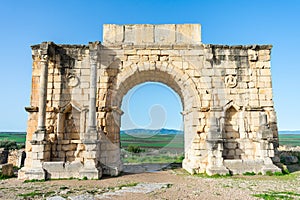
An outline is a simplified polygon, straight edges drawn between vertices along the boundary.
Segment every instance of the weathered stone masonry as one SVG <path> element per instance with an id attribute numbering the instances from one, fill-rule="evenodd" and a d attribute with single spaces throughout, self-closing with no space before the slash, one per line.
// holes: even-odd
<path id="1" fill-rule="evenodd" d="M 122 97 L 135 85 L 149 81 L 162 82 L 176 91 L 180 97 L 183 105 L 185 156 L 183 167 L 191 173 L 225 174 L 229 173 L 280 171 L 273 163 L 279 162 L 277 157 L 278 137 L 277 125 L 273 102 L 270 65 L 271 45 L 234 46 L 201 44 L 200 24 L 166 25 L 104 25 L 103 43 L 93 42 L 86 45 L 58 45 L 51 42 L 46 42 L 32 46 L 33 63 L 31 105 L 25 109 L 29 112 L 27 135 L 25 167 L 20 170 L 19 179 L 35 179 L 77 177 L 100 178 L 103 174 L 118 175 L 122 169 L 120 157 L 120 126 Z"/>

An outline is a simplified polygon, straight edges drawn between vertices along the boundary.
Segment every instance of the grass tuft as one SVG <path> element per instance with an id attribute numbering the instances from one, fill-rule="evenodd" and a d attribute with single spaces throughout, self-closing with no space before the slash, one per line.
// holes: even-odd
<path id="1" fill-rule="evenodd" d="M 38 182 L 45 182 L 45 180 L 43 179 L 39 180 L 41 179 L 31 179 L 29 180 L 25 180 L 24 183 Z"/>
<path id="2" fill-rule="evenodd" d="M 224 175 L 219 174 L 209 175 L 206 173 L 201 173 L 199 174 L 194 174 L 194 176 L 206 178 L 223 178 L 230 177 L 233 176 L 229 173 L 228 173 Z"/>
<path id="3" fill-rule="evenodd" d="M 22 194 L 18 194 L 18 196 L 23 197 L 31 197 L 40 196 L 43 194 L 40 192 L 35 191 L 31 192 Z"/>
<path id="4" fill-rule="evenodd" d="M 243 174 L 243 175 L 248 176 L 252 176 L 256 175 L 255 172 L 246 172 L 244 173 Z"/>
<path id="5" fill-rule="evenodd" d="M 258 194 L 253 194 L 252 196 L 264 199 L 265 200 L 275 200 L 280 199 L 291 200 L 297 197 L 297 199 L 300 195 L 299 193 L 297 193 L 285 191 L 286 192 L 269 192 Z"/>
<path id="6" fill-rule="evenodd" d="M 136 182 L 132 182 L 134 183 L 130 183 L 119 185 L 118 188 L 121 189 L 124 187 L 133 187 L 139 184 Z"/>

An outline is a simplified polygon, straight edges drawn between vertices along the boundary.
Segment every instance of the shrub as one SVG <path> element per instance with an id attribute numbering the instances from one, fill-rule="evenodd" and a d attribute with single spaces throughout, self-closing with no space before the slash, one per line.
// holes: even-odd
<path id="1" fill-rule="evenodd" d="M 180 155 L 182 156 L 178 156 L 176 160 L 173 162 L 178 163 L 182 163 L 182 162 L 184 159 L 184 155 Z"/>
<path id="2" fill-rule="evenodd" d="M 288 169 L 289 168 L 284 168 L 283 170 L 282 168 L 282 173 L 285 174 L 290 174 L 290 173 Z"/>
<path id="3" fill-rule="evenodd" d="M 255 174 L 255 172 L 246 172 L 244 173 L 243 174 L 243 175 L 248 176 L 254 176 Z"/>
<path id="4" fill-rule="evenodd" d="M 138 146 L 133 145 L 129 145 L 127 148 L 127 151 L 133 153 L 140 153 L 146 151 L 142 149 Z"/>
<path id="5" fill-rule="evenodd" d="M 285 175 L 281 172 L 274 172 L 275 177 L 276 176 L 280 176 Z"/>
<path id="6" fill-rule="evenodd" d="M 18 145 L 17 145 L 16 141 L 7 140 L 3 140 L 1 141 L 0 142 L 0 148 L 4 148 L 5 150 L 9 150 L 18 149 Z"/>
<path id="7" fill-rule="evenodd" d="M 266 175 L 271 176 L 273 176 L 274 175 L 272 171 L 266 171 Z"/>

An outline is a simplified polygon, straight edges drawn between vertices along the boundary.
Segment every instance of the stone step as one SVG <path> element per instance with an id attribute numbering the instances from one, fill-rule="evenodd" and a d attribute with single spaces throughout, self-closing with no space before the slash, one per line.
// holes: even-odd
<path id="1" fill-rule="evenodd" d="M 224 162 L 223 161 L 225 167 L 233 174 L 242 174 L 246 172 L 252 172 L 257 173 L 261 172 L 262 168 L 263 168 L 264 164 L 263 160 L 250 160 L 232 159 L 225 159 Z"/>

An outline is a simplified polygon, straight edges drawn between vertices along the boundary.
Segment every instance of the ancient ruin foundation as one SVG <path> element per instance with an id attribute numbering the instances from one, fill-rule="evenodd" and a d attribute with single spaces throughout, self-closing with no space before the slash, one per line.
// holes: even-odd
<path id="1" fill-rule="evenodd" d="M 63 45 L 47 42 L 32 46 L 32 55 L 33 59 L 31 103 L 26 109 L 29 114 L 28 122 L 25 165 L 19 172 L 19 179 L 35 179 L 75 177 L 100 178 L 102 174 L 117 175 L 122 171 L 122 163 L 120 159 L 120 127 L 122 98 L 132 88 L 138 84 L 150 81 L 163 83 L 169 86 L 180 96 L 183 106 L 185 156 L 182 167 L 191 173 L 223 174 L 230 173 L 257 172 L 280 171 L 273 163 L 279 162 L 277 157 L 278 137 L 276 115 L 273 102 L 270 63 L 271 45 L 233 46 L 205 44 L 201 43 L 201 28 L 199 24 L 133 25 L 120 25 L 108 24 L 103 27 L 103 43 L 93 41 L 87 45 Z"/>

